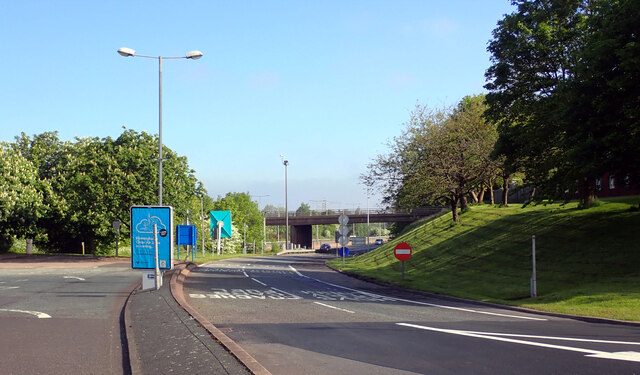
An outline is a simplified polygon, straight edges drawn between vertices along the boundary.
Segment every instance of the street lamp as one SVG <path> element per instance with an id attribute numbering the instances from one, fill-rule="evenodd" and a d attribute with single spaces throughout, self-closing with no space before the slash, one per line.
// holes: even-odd
<path id="1" fill-rule="evenodd" d="M 163 170 L 162 135 L 162 60 L 165 59 L 183 59 L 181 58 L 197 60 L 203 56 L 202 52 L 196 50 L 188 52 L 185 56 L 171 57 L 156 56 L 136 55 L 134 49 L 123 47 L 117 50 L 117 53 L 124 57 L 139 57 L 157 59 L 159 62 L 159 153 L 158 157 L 159 169 L 159 206 L 162 206 L 163 202 L 162 185 Z"/>
<path id="2" fill-rule="evenodd" d="M 288 196 L 287 175 L 287 168 L 289 164 L 288 160 L 283 160 L 283 164 L 285 168 L 285 223 L 286 229 L 285 246 L 285 250 L 289 250 L 289 236 L 288 215 L 289 217 L 288 210 Z"/>

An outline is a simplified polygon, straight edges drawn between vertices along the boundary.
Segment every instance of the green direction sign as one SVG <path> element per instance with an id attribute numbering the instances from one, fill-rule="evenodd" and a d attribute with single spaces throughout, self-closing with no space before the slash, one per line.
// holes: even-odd
<path id="1" fill-rule="evenodd" d="M 232 232 L 231 211 L 210 211 L 210 227 L 212 232 L 213 229 L 218 227 L 218 223 L 221 222 L 222 226 L 220 232 L 220 238 L 229 238 L 232 236 Z"/>

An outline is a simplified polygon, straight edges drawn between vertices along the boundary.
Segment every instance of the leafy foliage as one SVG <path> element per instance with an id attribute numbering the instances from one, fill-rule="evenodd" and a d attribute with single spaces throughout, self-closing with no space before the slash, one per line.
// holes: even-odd
<path id="1" fill-rule="evenodd" d="M 158 164 L 154 159 L 157 148 L 157 139 L 148 134 L 128 130 L 115 140 L 108 138 L 76 138 L 74 142 L 61 142 L 54 131 L 30 137 L 22 133 L 13 144 L 4 146 L 3 151 L 9 154 L 5 161 L 21 167 L 20 177 L 4 183 L 0 195 L 9 195 L 21 188 L 22 200 L 33 202 L 22 210 L 14 210 L 14 216 L 28 225 L 22 225 L 4 214 L 0 220 L 3 227 L 12 228 L 13 235 L 35 237 L 39 246 L 50 251 L 79 252 L 83 241 L 88 253 L 99 253 L 109 250 L 114 239 L 111 221 L 118 219 L 123 225 L 120 233 L 125 239 L 129 233 L 129 208 L 134 205 L 157 205 Z M 196 192 L 196 179 L 186 160 L 167 148 L 164 164 L 164 203 L 173 206 L 178 216 L 185 216 L 188 205 Z M 1 178 L 9 178 L 16 173 L 2 173 Z"/>
<path id="2" fill-rule="evenodd" d="M 638 1 L 629 0 L 614 1 L 609 0 L 521 0 L 513 2 L 519 7 L 517 11 L 504 17 L 494 31 L 488 49 L 492 54 L 492 66 L 486 71 L 489 109 L 486 115 L 498 124 L 499 137 L 495 154 L 505 156 L 509 172 L 524 171 L 529 184 L 539 187 L 538 199 L 570 199 L 576 192 L 580 193 L 584 206 L 589 206 L 595 197 L 595 180 L 606 171 L 628 173 L 637 178 L 640 160 L 636 151 L 640 145 L 639 103 L 640 91 L 640 48 L 638 44 L 640 17 Z"/>

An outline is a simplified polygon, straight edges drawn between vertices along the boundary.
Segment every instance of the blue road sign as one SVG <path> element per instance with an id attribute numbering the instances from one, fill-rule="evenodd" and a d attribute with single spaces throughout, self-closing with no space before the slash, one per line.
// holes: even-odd
<path id="1" fill-rule="evenodd" d="M 173 265 L 173 208 L 168 206 L 133 206 L 131 209 L 131 250 L 132 268 L 137 269 L 155 269 L 155 245 L 153 235 L 153 230 L 154 224 L 157 226 L 158 256 L 159 269 L 171 269 Z"/>
<path id="2" fill-rule="evenodd" d="M 213 232 L 213 228 L 217 228 L 217 223 L 221 221 L 223 225 L 222 224 L 221 234 L 220 238 L 230 238 L 232 235 L 232 230 L 231 211 L 210 211 L 210 227 Z"/>
<path id="3" fill-rule="evenodd" d="M 178 245 L 197 246 L 197 231 L 195 225 L 176 225 L 176 244 Z"/>

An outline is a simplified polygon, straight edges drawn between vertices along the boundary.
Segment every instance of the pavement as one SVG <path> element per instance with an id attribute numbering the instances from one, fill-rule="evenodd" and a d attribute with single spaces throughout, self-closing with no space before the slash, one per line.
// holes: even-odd
<path id="1" fill-rule="evenodd" d="M 182 281 L 196 264 L 179 264 L 172 271 L 165 273 L 163 285 L 159 290 L 152 289 L 143 291 L 139 288 L 133 291 L 125 307 L 125 322 L 132 375 L 149 374 L 250 374 L 269 375 L 269 372 L 239 346 L 220 331 L 186 303 L 182 289 Z"/>

